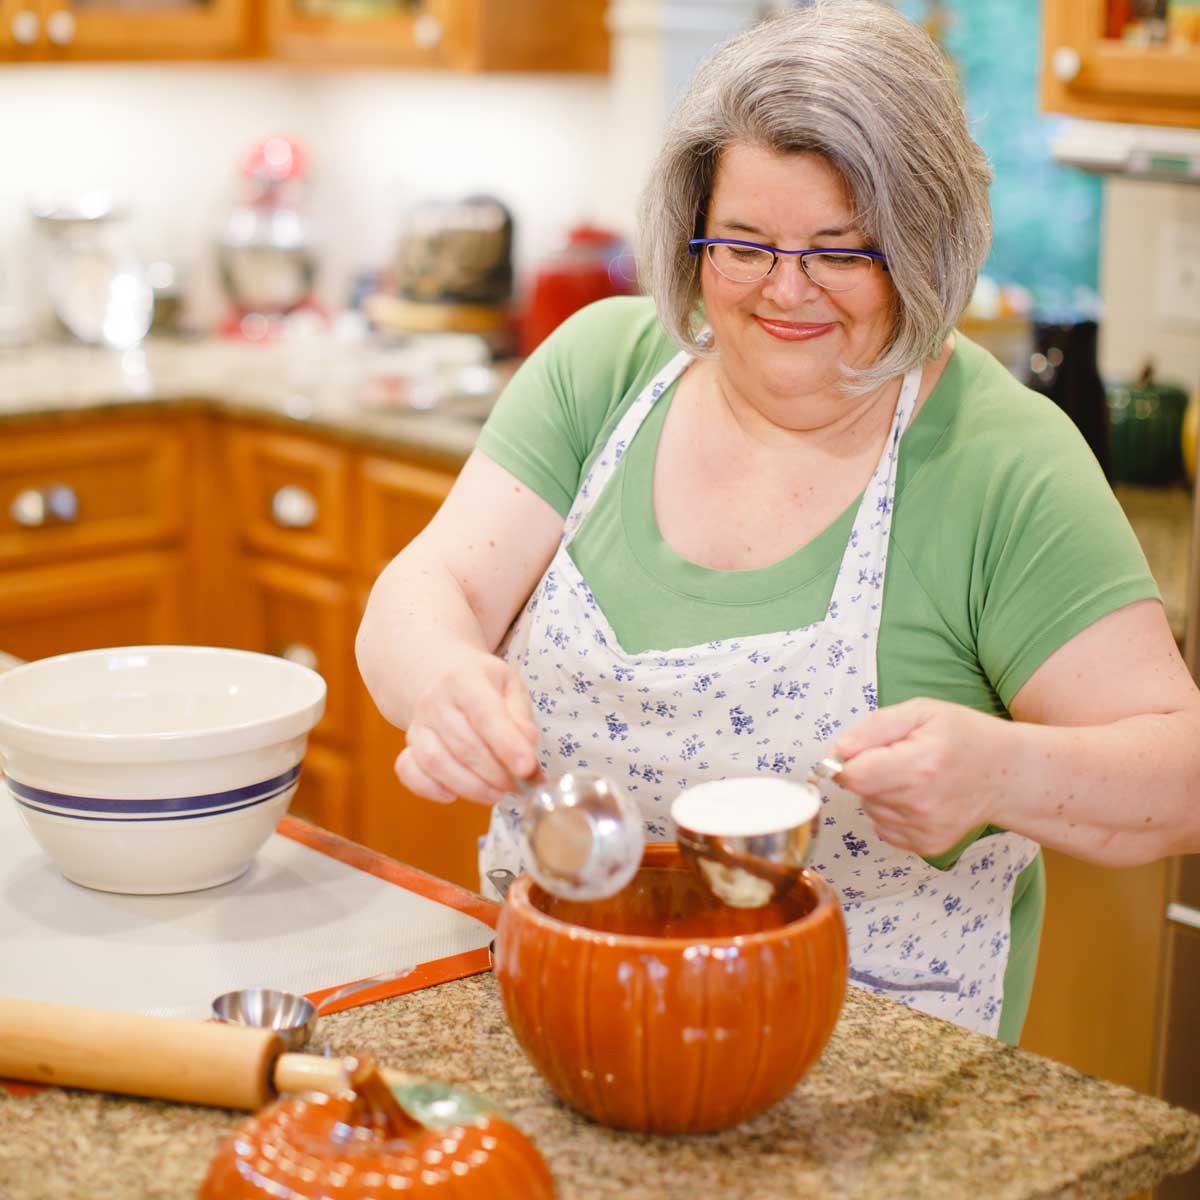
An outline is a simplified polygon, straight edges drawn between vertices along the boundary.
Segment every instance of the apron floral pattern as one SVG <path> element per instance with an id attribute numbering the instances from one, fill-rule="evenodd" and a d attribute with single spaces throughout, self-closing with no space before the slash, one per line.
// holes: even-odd
<path id="1" fill-rule="evenodd" d="M 824 619 L 805 628 L 632 654 L 624 651 L 567 549 L 651 408 L 693 360 L 686 352 L 676 356 L 633 402 L 588 473 L 566 520 L 559 550 L 499 650 L 528 686 L 541 732 L 540 757 L 547 773 L 583 768 L 620 781 L 642 810 L 648 841 L 674 838 L 669 806 L 682 789 L 710 779 L 769 773 L 803 780 L 830 742 L 877 706 L 876 654 L 899 446 L 920 384 L 919 367 L 905 376 L 885 450 L 863 495 Z M 880 841 L 854 794 L 822 780 L 822 818 L 812 866 L 840 892 L 849 935 L 852 983 L 994 1037 L 998 1030 L 1008 952 L 1012 893 L 1018 875 L 1038 851 L 1035 842 L 1011 833 L 992 834 L 972 843 L 951 870 L 936 870 L 917 855 Z M 522 870 L 515 806 L 499 805 L 479 849 L 481 877 L 490 888 L 488 873 Z"/>

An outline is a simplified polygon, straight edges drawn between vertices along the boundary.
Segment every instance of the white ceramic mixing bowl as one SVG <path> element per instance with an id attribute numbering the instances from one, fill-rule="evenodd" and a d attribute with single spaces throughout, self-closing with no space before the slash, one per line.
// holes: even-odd
<path id="1" fill-rule="evenodd" d="M 125 893 L 152 894 L 191 891 L 227 882 L 242 873 L 285 813 L 296 788 L 308 734 L 324 710 L 326 684 L 316 672 L 275 656 L 222 648 L 162 645 L 84 651 L 33 661 L 0 676 L 0 746 L 7 786 L 30 832 L 67 878 L 90 888 Z"/>

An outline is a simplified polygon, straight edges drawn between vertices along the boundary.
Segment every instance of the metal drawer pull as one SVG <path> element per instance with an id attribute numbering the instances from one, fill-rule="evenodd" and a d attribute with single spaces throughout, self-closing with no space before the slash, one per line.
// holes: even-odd
<path id="1" fill-rule="evenodd" d="M 271 513 L 276 523 L 284 528 L 299 529 L 310 528 L 316 523 L 319 511 L 317 502 L 313 495 L 303 487 L 296 485 L 286 485 L 275 492 L 271 501 Z"/>
<path id="2" fill-rule="evenodd" d="M 279 650 L 278 656 L 296 664 L 306 667 L 314 671 L 318 671 L 319 660 L 315 651 L 310 647 L 302 643 L 288 643 Z"/>
<path id="3" fill-rule="evenodd" d="M 1200 909 L 1176 902 L 1172 902 L 1167 906 L 1166 915 L 1168 921 L 1177 924 L 1200 930 Z"/>
<path id="4" fill-rule="evenodd" d="M 15 13 L 12 18 L 10 29 L 14 41 L 21 45 L 33 45 L 38 39 L 40 32 L 40 22 L 38 13 L 30 9 L 24 9 Z"/>
<path id="5" fill-rule="evenodd" d="M 46 20 L 46 33 L 50 41 L 57 45 L 63 46 L 69 44 L 73 39 L 76 27 L 75 17 L 70 10 L 60 9 L 49 15 Z"/>
<path id="6" fill-rule="evenodd" d="M 10 507 L 10 515 L 17 524 L 29 528 L 41 527 L 53 523 L 68 524 L 77 520 L 79 508 L 77 495 L 69 485 L 57 484 L 44 488 L 32 488 L 24 490 L 15 496 Z"/>

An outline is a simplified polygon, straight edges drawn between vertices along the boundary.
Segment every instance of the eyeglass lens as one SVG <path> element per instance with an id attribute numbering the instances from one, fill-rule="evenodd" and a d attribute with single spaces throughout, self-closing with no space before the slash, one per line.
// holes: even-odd
<path id="1" fill-rule="evenodd" d="M 813 282 L 830 291 L 844 291 L 855 287 L 870 274 L 873 260 L 864 255 L 841 253 L 814 253 L 804 255 L 801 260 L 805 272 Z M 769 273 L 775 256 L 764 250 L 720 243 L 709 243 L 706 248 L 710 260 L 717 271 L 731 281 L 748 283 L 762 279 Z"/>

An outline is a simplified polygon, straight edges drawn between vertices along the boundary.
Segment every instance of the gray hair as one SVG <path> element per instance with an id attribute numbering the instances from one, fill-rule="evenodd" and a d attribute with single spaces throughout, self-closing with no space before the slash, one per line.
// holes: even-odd
<path id="1" fill-rule="evenodd" d="M 942 54 L 924 31 L 887 5 L 871 0 L 817 0 L 809 6 L 776 15 L 729 41 L 702 65 L 672 116 L 640 208 L 639 267 L 642 284 L 655 299 L 662 325 L 681 346 L 703 356 L 697 337 L 703 322 L 700 282 L 702 257 L 686 253 L 686 241 L 701 234 L 721 153 L 728 145 L 745 142 L 782 154 L 816 152 L 841 174 L 854 206 L 856 220 L 872 244 L 886 255 L 898 303 L 890 338 L 876 361 L 865 369 L 844 368 L 847 394 L 862 394 L 935 355 L 969 301 L 990 243 L 989 164 L 968 131 L 954 78 Z"/>

